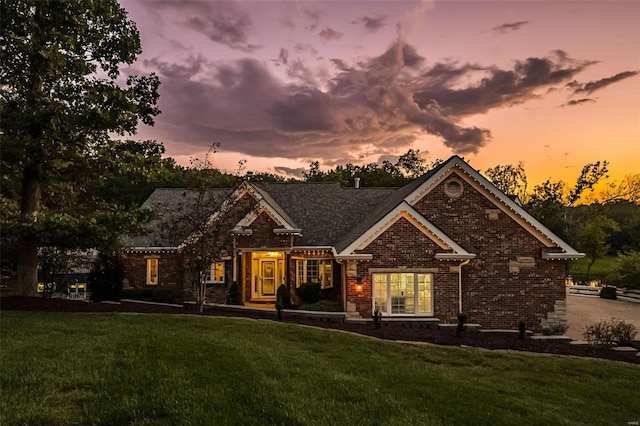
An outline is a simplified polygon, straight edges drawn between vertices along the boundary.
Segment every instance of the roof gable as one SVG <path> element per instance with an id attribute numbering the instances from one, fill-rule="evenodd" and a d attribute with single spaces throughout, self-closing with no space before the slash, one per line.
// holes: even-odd
<path id="1" fill-rule="evenodd" d="M 501 191 L 487 179 L 458 156 L 453 156 L 439 167 L 435 172 L 430 174 L 402 199 L 412 206 L 414 205 L 455 171 L 466 182 L 481 193 L 498 208 L 519 224 L 547 247 L 556 247 L 562 249 L 563 253 L 546 253 L 545 258 L 577 258 L 584 257 L 584 253 L 579 253 L 532 216 L 519 204 Z"/>
<path id="2" fill-rule="evenodd" d="M 379 220 L 375 224 L 338 254 L 338 257 L 353 255 L 355 251 L 364 249 L 372 242 L 385 232 L 400 219 L 404 218 L 444 250 L 452 251 L 449 253 L 441 253 L 435 258 L 450 259 L 471 259 L 476 255 L 468 252 L 424 217 L 406 202 L 403 201 Z"/>

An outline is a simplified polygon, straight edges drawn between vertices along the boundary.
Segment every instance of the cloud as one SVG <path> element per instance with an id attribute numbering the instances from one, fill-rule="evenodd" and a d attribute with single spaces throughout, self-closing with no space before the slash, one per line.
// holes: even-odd
<path id="1" fill-rule="evenodd" d="M 173 20 L 179 24 L 202 34 L 214 42 L 226 45 L 232 49 L 247 52 L 251 52 L 261 47 L 249 43 L 249 35 L 253 28 L 253 23 L 248 13 L 235 2 L 221 1 L 217 2 L 195 1 L 161 1 L 141 2 L 142 7 L 147 7 L 163 19 Z"/>
<path id="2" fill-rule="evenodd" d="M 324 29 L 319 33 L 320 37 L 328 41 L 339 40 L 343 35 L 342 33 L 335 30 L 331 28 L 328 27 Z"/>
<path id="3" fill-rule="evenodd" d="M 355 25 L 362 25 L 367 31 L 374 32 L 383 27 L 387 25 L 386 20 L 388 16 L 377 16 L 375 17 L 365 16 L 357 20 L 350 22 Z"/>
<path id="4" fill-rule="evenodd" d="M 562 83 L 572 78 L 594 62 L 590 61 L 579 61 L 568 58 L 564 52 L 557 51 L 547 58 L 529 58 L 523 61 L 516 61 L 513 69 L 506 70 L 495 67 L 483 68 L 476 65 L 436 64 L 423 74 L 423 78 L 414 90 L 414 99 L 423 109 L 435 102 L 443 114 L 460 117 L 487 112 L 491 109 L 512 106 L 540 96 L 539 90 L 546 90 L 552 86 Z M 477 82 L 467 83 L 462 87 L 457 86 L 475 72 L 485 73 Z"/>
<path id="5" fill-rule="evenodd" d="M 594 104 L 596 101 L 597 100 L 590 98 L 581 98 L 583 99 L 571 100 L 567 102 L 568 103 L 562 105 L 563 107 L 566 106 L 570 106 L 581 105 L 587 103 L 593 102 Z"/>
<path id="6" fill-rule="evenodd" d="M 413 9 L 407 12 L 404 18 L 397 23 L 396 27 L 398 36 L 400 40 L 406 40 L 408 37 L 416 26 L 420 25 L 422 20 L 427 13 L 429 11 L 434 7 L 435 1 L 433 0 L 420 0 Z"/>
<path id="7" fill-rule="evenodd" d="M 497 33 L 502 33 L 502 34 L 518 30 L 519 29 L 523 26 L 530 23 L 530 21 L 519 21 L 517 22 L 511 23 L 507 23 L 494 27 L 492 30 Z"/>
<path id="8" fill-rule="evenodd" d="M 294 29 L 298 27 L 299 23 L 302 23 L 302 27 L 311 31 L 315 31 L 319 25 L 323 12 L 319 9 L 302 5 L 302 3 L 296 2 L 292 2 L 288 4 L 292 6 L 287 8 L 287 13 L 283 16 L 282 21 L 283 25 L 291 29 Z"/>
<path id="9" fill-rule="evenodd" d="M 282 166 L 275 166 L 274 169 L 275 173 L 280 174 L 297 178 L 302 178 L 305 171 L 308 171 L 303 168 L 293 168 Z"/>
<path id="10" fill-rule="evenodd" d="M 590 94 L 607 86 L 630 77 L 640 74 L 640 71 L 624 71 L 626 72 L 621 72 L 613 76 L 590 82 L 582 84 L 573 81 L 567 84 L 567 86 L 573 89 L 575 94 L 581 93 L 585 93 Z"/>
<path id="11" fill-rule="evenodd" d="M 157 57 L 145 61 L 146 72 L 155 71 L 161 75 L 160 106 L 162 113 L 152 131 L 160 133 L 176 156 L 209 146 L 214 141 L 221 141 L 221 150 L 259 157 L 321 160 L 325 164 L 358 160 L 372 156 L 389 158 L 421 141 L 420 149 L 427 150 L 429 142 L 439 139 L 454 152 L 465 155 L 479 152 L 491 139 L 491 130 L 463 123 L 466 117 L 496 108 L 505 108 L 546 94 L 549 88 L 564 85 L 592 62 L 573 60 L 560 50 L 544 58 L 529 58 L 515 62 L 511 69 L 453 62 L 428 64 L 412 45 L 398 40 L 379 55 L 351 65 L 340 59 L 332 59 L 335 74 L 318 84 L 319 70 L 308 66 L 282 49 L 277 60 L 295 82 L 284 82 L 271 73 L 266 62 L 248 58 L 218 63 L 191 55 L 173 64 Z"/>

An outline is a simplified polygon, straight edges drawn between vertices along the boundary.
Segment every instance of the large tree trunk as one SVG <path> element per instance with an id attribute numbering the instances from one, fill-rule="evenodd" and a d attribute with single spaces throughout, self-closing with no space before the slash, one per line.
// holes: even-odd
<path id="1" fill-rule="evenodd" d="M 34 296 L 37 292 L 37 266 L 38 268 L 37 255 L 38 246 L 36 238 L 22 237 L 18 243 L 18 256 L 19 256 L 17 268 L 18 292 L 20 295 L 27 296 Z"/>
<path id="2" fill-rule="evenodd" d="M 38 239 L 34 232 L 29 232 L 24 235 L 21 235 L 18 241 L 18 254 L 17 277 L 19 289 L 19 294 L 25 296 L 34 296 L 37 292 L 38 245 Z M 22 220 L 26 223 L 32 223 L 36 221 L 38 213 L 40 209 L 42 166 L 41 164 L 36 163 L 25 166 L 23 181 L 21 207 L 21 212 Z"/>

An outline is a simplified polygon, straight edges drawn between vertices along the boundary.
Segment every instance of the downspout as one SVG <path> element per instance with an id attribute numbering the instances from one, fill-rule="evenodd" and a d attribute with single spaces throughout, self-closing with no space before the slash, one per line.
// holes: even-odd
<path id="1" fill-rule="evenodd" d="M 462 267 L 470 263 L 470 259 L 468 259 L 464 261 L 459 265 L 459 313 L 462 313 L 463 311 L 462 289 Z"/>

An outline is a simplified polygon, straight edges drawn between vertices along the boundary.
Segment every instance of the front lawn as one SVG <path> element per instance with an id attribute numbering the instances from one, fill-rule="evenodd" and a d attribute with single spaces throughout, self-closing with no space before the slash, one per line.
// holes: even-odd
<path id="1" fill-rule="evenodd" d="M 590 279 L 606 279 L 615 269 L 618 261 L 618 257 L 614 255 L 609 255 L 602 258 L 597 258 L 590 270 Z M 586 278 L 587 269 L 591 259 L 584 258 L 569 262 L 569 274 L 573 276 L 582 279 Z"/>
<path id="2" fill-rule="evenodd" d="M 473 349 L 406 345 L 338 332 L 272 321 L 178 315 L 98 314 L 21 312 L 2 312 L 0 319 L 1 390 L 0 409 L 2 424 L 155 424 L 294 424 L 510 424 L 624 424 L 640 420 L 640 366 L 600 360 L 528 354 L 510 354 Z"/>

